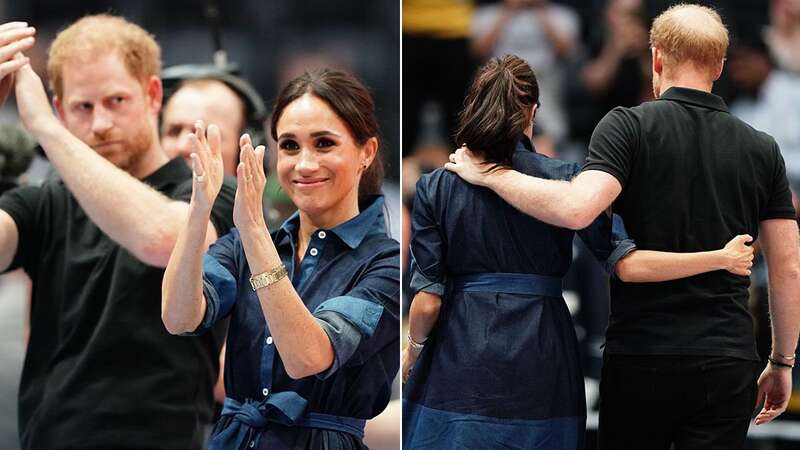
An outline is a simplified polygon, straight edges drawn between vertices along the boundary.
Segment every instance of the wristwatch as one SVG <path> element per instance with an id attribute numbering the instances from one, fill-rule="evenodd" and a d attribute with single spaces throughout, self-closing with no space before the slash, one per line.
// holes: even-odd
<path id="1" fill-rule="evenodd" d="M 288 273 L 285 266 L 282 264 L 275 268 L 257 275 L 251 276 L 249 280 L 253 291 L 269 286 L 279 281 L 283 278 L 287 276 Z"/>

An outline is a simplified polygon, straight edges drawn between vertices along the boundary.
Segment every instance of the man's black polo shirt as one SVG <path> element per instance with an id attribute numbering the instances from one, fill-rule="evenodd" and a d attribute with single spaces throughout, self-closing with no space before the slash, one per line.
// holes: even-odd
<path id="1" fill-rule="evenodd" d="M 628 233 L 640 249 L 676 252 L 693 252 L 720 249 L 735 235 L 747 233 L 757 239 L 760 221 L 771 219 L 795 219 L 783 158 L 773 138 L 752 128 L 729 113 L 724 101 L 716 95 L 692 89 L 672 87 L 657 100 L 632 108 L 615 108 L 602 119 L 593 133 L 584 170 L 601 170 L 617 178 L 624 189 L 612 207 L 624 220 Z M 684 279 L 658 283 L 626 283 L 612 279 L 610 322 L 605 339 L 608 353 L 710 355 L 757 359 L 752 320 L 747 307 L 749 279 L 720 270 Z"/>
<path id="2" fill-rule="evenodd" d="M 212 388 L 216 380 L 221 339 L 213 334 L 192 338 L 169 335 L 161 320 L 161 289 L 163 269 L 145 265 L 103 233 L 89 218 L 62 182 L 49 182 L 40 187 L 24 186 L 0 196 L 0 207 L 13 218 L 19 231 L 19 244 L 11 268 L 22 267 L 32 280 L 31 333 L 21 381 L 19 401 L 19 423 L 22 448 L 31 450 L 88 448 L 141 449 L 201 449 L 203 426 L 210 422 L 213 409 Z M 188 201 L 191 194 L 191 171 L 181 159 L 174 159 L 143 180 L 170 198 Z M 212 220 L 218 233 L 225 234 L 232 226 L 232 208 L 235 189 L 231 183 L 226 183 L 215 205 Z"/>

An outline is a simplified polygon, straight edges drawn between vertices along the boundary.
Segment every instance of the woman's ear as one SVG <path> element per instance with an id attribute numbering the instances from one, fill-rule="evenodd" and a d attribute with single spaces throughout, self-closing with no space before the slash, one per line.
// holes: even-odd
<path id="1" fill-rule="evenodd" d="M 370 137 L 362 147 L 361 164 L 363 170 L 369 167 L 374 159 L 376 157 L 379 145 L 378 139 L 375 137 Z"/>

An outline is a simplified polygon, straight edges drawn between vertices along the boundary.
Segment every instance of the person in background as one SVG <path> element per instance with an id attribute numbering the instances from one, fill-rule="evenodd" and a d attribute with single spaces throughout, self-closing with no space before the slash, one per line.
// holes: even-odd
<path id="1" fill-rule="evenodd" d="M 776 65 L 782 69 L 800 75 L 800 61 L 797 57 L 800 52 L 800 0 L 771 0 L 770 5 L 770 23 L 764 31 L 764 38 L 769 48 L 772 58 L 776 61 Z"/>
<path id="2" fill-rule="evenodd" d="M 557 144 L 568 135 L 568 122 L 564 102 L 562 81 L 566 75 L 566 63 L 575 53 L 579 44 L 580 18 L 571 8 L 545 0 L 504 0 L 500 3 L 481 6 L 476 10 L 471 23 L 470 44 L 473 55 L 480 61 L 493 57 L 511 54 L 519 56 L 534 68 L 541 90 L 540 103 L 547 105 L 538 116 L 537 123 L 540 132 Z"/>
<path id="3" fill-rule="evenodd" d="M 470 23 L 475 7 L 475 0 L 402 0 L 402 40 L 403 56 L 402 73 L 403 87 L 402 110 L 403 118 L 402 140 L 406 156 L 420 144 L 421 118 L 424 103 L 431 101 L 438 102 L 443 114 L 443 129 L 438 130 L 446 141 L 450 142 L 457 123 L 457 114 L 475 65 L 469 50 L 469 33 Z"/>
<path id="4" fill-rule="evenodd" d="M 247 131 L 252 135 L 256 133 L 263 134 L 263 121 L 266 117 L 263 101 L 253 87 L 244 79 L 218 68 L 201 65 L 188 66 L 176 66 L 165 69 L 165 90 L 170 93 L 166 99 L 161 118 L 161 137 L 163 149 L 172 158 L 181 156 L 186 160 L 187 164 L 191 164 L 189 155 L 192 151 L 190 136 L 193 132 L 196 121 L 200 119 L 209 124 L 214 124 L 220 129 L 225 176 L 235 176 L 239 153 L 238 139 Z"/>
<path id="5" fill-rule="evenodd" d="M 742 39 L 733 43 L 728 56 L 728 75 L 732 84 L 734 97 L 730 105 L 731 113 L 755 129 L 765 132 L 774 138 L 779 147 L 786 165 L 787 176 L 794 192 L 800 192 L 800 107 L 800 73 L 793 73 L 775 66 L 764 42 L 758 39 L 746 40 Z"/>

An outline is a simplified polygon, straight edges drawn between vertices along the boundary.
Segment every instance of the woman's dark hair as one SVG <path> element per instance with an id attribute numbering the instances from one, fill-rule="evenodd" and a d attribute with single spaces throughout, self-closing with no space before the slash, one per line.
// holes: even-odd
<path id="1" fill-rule="evenodd" d="M 356 143 L 361 146 L 373 137 L 379 140 L 379 128 L 375 113 L 374 102 L 366 87 L 351 74 L 341 71 L 323 69 L 308 71 L 291 81 L 283 88 L 275 102 L 270 121 L 272 139 L 277 140 L 277 124 L 285 107 L 297 99 L 308 93 L 326 102 L 347 125 Z M 383 183 L 384 171 L 382 160 L 378 152 L 370 165 L 362 174 L 359 185 L 359 196 L 379 194 Z"/>
<path id="2" fill-rule="evenodd" d="M 493 163 L 494 167 L 501 166 L 510 166 L 515 146 L 532 120 L 531 109 L 534 104 L 538 103 L 539 89 L 535 73 L 525 61 L 513 54 L 491 59 L 479 69 L 470 87 L 464 103 L 464 108 L 459 115 L 459 125 L 455 134 L 456 144 L 466 144 L 469 149 L 484 158 L 486 162 Z"/>

